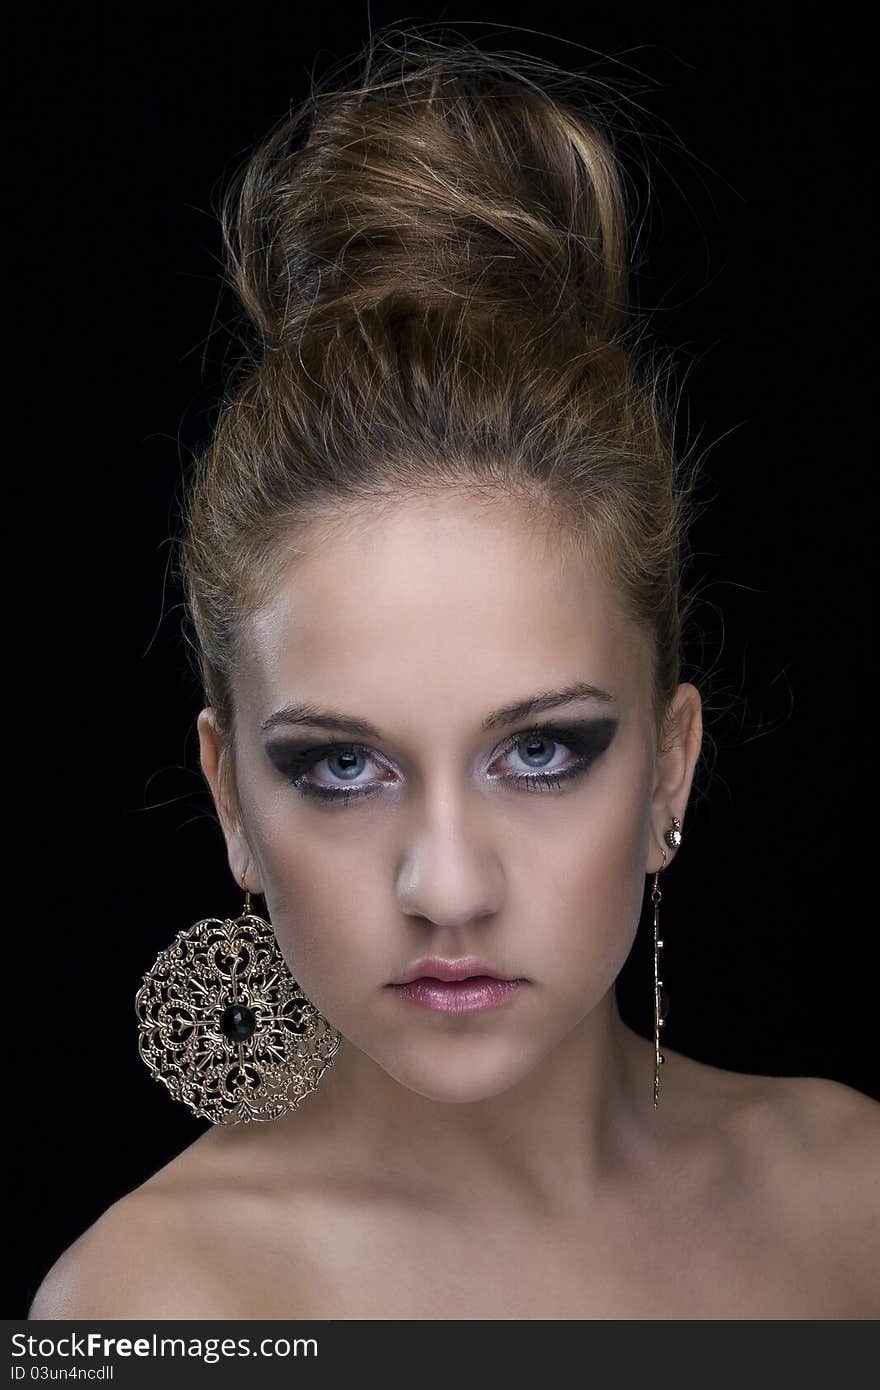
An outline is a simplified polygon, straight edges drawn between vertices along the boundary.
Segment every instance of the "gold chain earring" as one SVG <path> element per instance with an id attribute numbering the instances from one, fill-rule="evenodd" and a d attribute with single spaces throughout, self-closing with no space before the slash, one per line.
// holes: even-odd
<path id="1" fill-rule="evenodd" d="M 196 1115 L 220 1124 L 275 1120 L 294 1109 L 315 1089 L 326 1069 L 332 1065 L 342 1037 L 306 998 L 289 971 L 270 924 L 251 911 L 251 895 L 246 890 L 243 912 L 235 919 L 206 918 L 179 932 L 171 945 L 160 953 L 135 996 L 140 1055 L 155 1078 Z"/>
<path id="2" fill-rule="evenodd" d="M 659 952 L 665 944 L 659 937 L 659 905 L 662 895 L 659 885 L 659 874 L 666 867 L 667 859 L 665 851 L 661 851 L 663 859 L 661 869 L 655 872 L 651 898 L 654 905 L 654 1050 L 655 1056 L 653 1102 L 654 1109 L 658 1108 L 660 1088 L 659 1069 L 666 1059 L 660 1052 L 660 1029 L 665 1026 L 669 1008 L 669 1000 L 668 995 L 659 976 Z M 680 820 L 673 815 L 671 827 L 664 833 L 664 839 L 671 849 L 678 849 L 682 839 Z"/>

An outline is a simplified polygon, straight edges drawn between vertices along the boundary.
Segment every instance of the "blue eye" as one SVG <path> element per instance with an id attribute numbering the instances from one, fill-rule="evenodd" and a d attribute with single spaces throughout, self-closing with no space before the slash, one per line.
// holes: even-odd
<path id="1" fill-rule="evenodd" d="M 519 758 L 537 759 L 536 768 L 554 762 L 561 747 L 573 755 L 566 764 L 553 766 L 552 771 L 515 772 L 499 776 L 493 780 L 510 783 L 526 792 L 562 790 L 565 782 L 583 775 L 592 763 L 610 744 L 617 726 L 616 719 L 602 718 L 563 725 L 549 724 L 518 733 L 509 740 L 495 761 L 514 755 Z M 338 742 L 305 749 L 292 755 L 288 746 L 280 744 L 269 750 L 273 760 L 299 794 L 346 805 L 353 799 L 375 794 L 382 785 L 381 781 L 347 786 L 330 787 L 309 781 L 307 776 L 319 763 L 326 762 L 332 776 L 360 775 L 371 759 L 382 765 L 370 750 L 358 744 Z"/>

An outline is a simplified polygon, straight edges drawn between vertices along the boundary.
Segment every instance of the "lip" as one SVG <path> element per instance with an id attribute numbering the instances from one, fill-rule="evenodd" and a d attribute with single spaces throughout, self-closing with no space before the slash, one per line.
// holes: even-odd
<path id="1" fill-rule="evenodd" d="M 519 992 L 524 981 L 499 978 L 484 975 L 469 977 L 455 981 L 445 981 L 424 976 L 391 987 L 401 998 L 429 1011 L 452 1013 L 467 1013 L 497 1007 L 505 1003 Z"/>
<path id="2" fill-rule="evenodd" d="M 391 983 L 395 986 L 407 985 L 414 981 L 425 979 L 437 982 L 459 982 L 476 976 L 509 983 L 519 982 L 519 977 L 508 976 L 480 958 L 473 956 L 451 959 L 431 956 L 420 958 L 396 980 Z"/>

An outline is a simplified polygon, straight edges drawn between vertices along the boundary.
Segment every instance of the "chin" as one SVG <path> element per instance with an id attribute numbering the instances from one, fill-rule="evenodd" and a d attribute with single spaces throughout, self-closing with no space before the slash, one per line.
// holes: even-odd
<path id="1" fill-rule="evenodd" d="M 426 1060 L 424 1066 L 419 1066 L 417 1059 L 410 1057 L 404 1067 L 384 1066 L 385 1071 L 401 1085 L 431 1101 L 447 1104 L 467 1104 L 490 1099 L 505 1092 L 522 1080 L 532 1068 L 524 1064 L 521 1056 L 506 1059 L 480 1057 L 464 1058 L 459 1051 L 457 1057 L 444 1060 L 438 1055 Z M 439 1041 L 434 1044 L 435 1052 L 440 1053 L 442 1045 Z"/>

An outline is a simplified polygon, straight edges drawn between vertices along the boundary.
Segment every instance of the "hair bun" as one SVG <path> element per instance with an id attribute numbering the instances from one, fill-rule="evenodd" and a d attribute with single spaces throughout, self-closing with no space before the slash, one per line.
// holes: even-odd
<path id="1" fill-rule="evenodd" d="M 594 341 L 612 340 L 624 309 L 625 209 L 621 179 L 611 143 L 596 112 L 587 117 L 527 76 L 543 64 L 460 47 L 441 49 L 410 41 L 406 51 L 369 64 L 369 78 L 352 89 L 315 93 L 277 126 L 249 159 L 224 198 L 222 225 L 233 286 L 267 349 L 283 346 L 309 331 L 331 332 L 380 307 L 385 314 L 457 313 L 467 309 L 510 328 L 518 317 L 535 326 L 566 322 Z"/>

